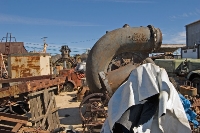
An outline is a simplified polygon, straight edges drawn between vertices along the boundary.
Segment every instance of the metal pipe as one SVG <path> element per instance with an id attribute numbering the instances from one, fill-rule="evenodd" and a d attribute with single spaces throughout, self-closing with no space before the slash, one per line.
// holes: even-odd
<path id="1" fill-rule="evenodd" d="M 102 85 L 99 78 L 99 72 L 103 72 L 107 73 L 108 66 L 110 62 L 114 56 L 125 52 L 134 52 L 144 56 L 141 58 L 145 59 L 149 54 L 150 53 L 160 48 L 162 41 L 162 35 L 161 30 L 150 25 L 146 27 L 127 27 L 121 28 L 108 32 L 98 40 L 92 48 L 88 56 L 86 64 L 86 78 L 91 92 L 102 92 Z"/>
<path id="2" fill-rule="evenodd" d="M 135 63 L 135 64 L 130 63 L 126 65 L 122 67 L 121 67 L 118 69 L 116 69 L 112 71 L 110 71 L 107 73 L 105 78 L 101 78 L 103 85 L 104 83 L 104 85 L 103 89 L 104 87 L 108 92 L 109 90 L 109 94 L 112 95 L 112 93 L 116 91 L 118 87 L 122 85 L 128 78 L 132 70 L 136 69 L 140 64 L 139 63 Z M 155 64 L 151 58 L 147 58 L 142 62 L 147 63 L 151 63 Z"/>
<path id="3" fill-rule="evenodd" d="M 63 66 L 65 70 L 67 68 L 66 61 L 65 59 L 63 63 L 65 65 Z"/>
<path id="4" fill-rule="evenodd" d="M 109 85 L 112 91 L 112 92 L 116 91 L 116 90 L 129 76 L 132 70 L 136 69 L 139 65 L 139 64 L 134 65 L 130 64 L 129 64 L 125 66 L 120 68 L 113 71 L 108 72 L 107 76 L 108 82 Z"/>

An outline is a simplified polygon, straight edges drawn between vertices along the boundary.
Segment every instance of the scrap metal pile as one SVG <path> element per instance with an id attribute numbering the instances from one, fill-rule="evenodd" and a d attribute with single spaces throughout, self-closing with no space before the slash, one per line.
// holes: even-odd
<path id="1" fill-rule="evenodd" d="M 48 133 L 60 127 L 58 112 L 58 108 L 56 106 L 55 99 L 54 95 L 58 93 L 63 90 L 64 86 L 67 87 L 68 84 L 72 84 L 71 89 L 73 89 L 81 85 L 76 83 L 82 80 L 78 79 L 74 81 L 79 75 L 74 72 L 68 73 L 71 69 L 66 69 L 59 73 L 54 74 L 50 71 L 52 71 L 50 61 L 50 55 L 46 53 L 17 53 L 13 54 L 8 54 L 5 59 L 1 54 L 0 66 L 1 64 L 0 75 L 0 113 L 0 132 L 12 133 L 17 132 L 25 133 L 26 132 L 32 133 L 33 132 L 39 132 Z M 65 58 L 61 58 L 64 63 L 69 59 L 69 56 L 65 56 Z M 8 73 L 6 77 L 1 75 L 5 73 L 4 69 L 7 69 Z M 18 115 L 27 115 L 30 117 L 21 117 Z M 28 126 L 26 124 L 28 122 L 32 124 Z M 60 60 L 59 58 L 57 62 L 61 63 Z M 69 55 L 69 51 L 65 54 Z M 74 84 L 70 83 L 73 82 Z M 6 63 L 3 62 L 6 61 Z M 27 121 L 21 121 L 26 120 Z"/>
<path id="2" fill-rule="evenodd" d="M 105 120 L 107 109 L 106 109 L 108 102 L 110 98 L 118 88 L 121 85 L 126 81 L 131 71 L 135 69 L 142 64 L 147 63 L 154 63 L 151 59 L 147 58 L 149 53 L 153 52 L 160 48 L 162 41 L 162 34 L 160 30 L 150 25 L 146 27 L 131 27 L 126 24 L 121 28 L 111 31 L 106 32 L 106 34 L 98 40 L 91 50 L 88 56 L 86 64 L 86 76 L 87 82 L 89 89 L 92 94 L 89 95 L 84 98 L 79 106 L 80 110 L 80 115 L 83 122 L 84 132 L 86 128 L 90 133 L 94 132 L 96 125 L 102 125 L 102 121 L 99 121 L 96 119 L 101 117 L 99 116 L 104 116 L 104 120 Z M 192 102 L 193 104 L 193 108 L 198 115 L 199 112 L 199 107 L 198 103 L 200 100 L 194 100 L 194 97 Z M 191 126 L 194 133 L 199 131 L 198 127 L 194 129 L 192 125 Z M 199 122 L 199 115 L 196 116 Z"/>
<path id="3" fill-rule="evenodd" d="M 162 40 L 162 35 L 161 30 L 150 25 L 146 27 L 131 27 L 126 24 L 121 28 L 108 32 L 98 40 L 91 50 L 88 56 L 86 64 L 86 78 L 88 86 L 90 90 L 91 94 L 84 98 L 79 107 L 80 109 L 80 114 L 83 121 L 83 126 L 91 133 L 93 133 L 96 126 L 104 124 L 100 121 L 96 119 L 100 117 L 105 116 L 107 104 L 110 98 L 117 89 L 128 77 L 131 71 L 135 69 L 140 65 L 144 63 L 152 62 L 152 60 L 148 58 L 149 54 L 155 50 L 160 48 Z M 83 112 L 82 108 L 85 108 Z"/>
<path id="4" fill-rule="evenodd" d="M 131 27 L 126 24 L 123 27 L 112 31 L 109 31 L 97 41 L 89 53 L 86 64 L 86 80 L 87 84 L 83 84 L 82 90 L 85 92 L 88 90 L 90 91 L 81 102 L 79 108 L 80 117 L 82 118 L 83 132 L 91 132 L 89 133 L 99 132 L 107 117 L 108 109 L 108 103 L 110 99 L 118 89 L 128 78 L 131 72 L 144 64 L 150 63 L 154 64 L 153 60 L 149 58 L 149 54 L 159 49 L 162 43 L 162 34 L 159 28 L 149 25 L 146 27 Z M 0 80 L 2 84 L 2 88 L 0 88 L 0 113 L 0 120 L 15 122 L 14 126 L 7 125 L 6 124 L 4 129 L 8 132 L 19 132 L 23 133 L 30 132 L 46 133 L 55 131 L 60 129 L 60 123 L 58 120 L 58 109 L 56 106 L 54 96 L 55 91 L 59 92 L 64 86 L 71 87 L 65 90 L 72 90 L 80 84 L 80 80 L 85 77 L 84 73 L 79 74 L 78 78 L 75 84 L 71 84 L 76 80 L 71 80 L 74 76 L 70 70 L 64 70 L 56 77 L 52 77 L 52 75 L 42 76 L 33 76 L 21 78 L 17 77 L 9 79 Z M 74 61 L 69 58 L 70 49 L 64 45 L 61 49 L 62 57 L 53 64 L 55 66 L 57 64 L 62 62 L 66 69 L 68 65 L 73 67 Z M 197 116 L 198 122 L 200 119 L 200 99 L 199 95 L 194 97 L 187 97 L 191 102 L 193 110 L 198 114 Z M 22 114 L 29 112 L 31 112 L 31 119 L 15 116 L 21 114 L 16 110 L 21 109 Z M 28 69 L 22 71 L 22 67 L 17 63 L 18 67 L 13 67 L 17 74 L 21 74 L 26 73 Z M 199 132 L 199 128 L 194 127 L 191 123 L 191 125 L 193 132 Z M 27 121 L 31 122 L 34 125 L 30 127 L 25 126 Z M 20 57 L 14 57 L 15 61 L 19 61 Z M 11 86 L 7 83 L 11 83 L 9 82 L 18 83 Z M 31 106 L 30 110 L 26 110 L 27 105 Z M 5 128 L 7 126 L 10 128 L 7 131 Z M 6 114 L 11 112 L 13 116 Z M 67 60 L 70 64 L 66 64 Z M 41 67 L 44 65 L 40 65 L 37 67 Z M 89 89 L 85 89 L 84 87 L 88 87 Z M 15 109 L 16 105 L 19 109 Z M 44 54 L 41 56 L 46 57 Z M 31 63 L 33 62 L 29 61 L 27 62 Z M 14 119 L 15 117 L 19 120 Z M 21 70 L 21 72 L 17 71 Z M 7 118 L 11 117 L 11 119 Z"/>
<path id="5" fill-rule="evenodd" d="M 193 83 L 190 81 L 186 81 L 188 80 L 184 81 L 183 85 L 180 85 L 178 89 L 177 87 L 178 92 L 180 93 L 180 97 L 183 101 L 182 100 L 183 104 L 183 105 L 185 109 L 186 115 L 187 113 L 188 120 L 189 120 L 192 131 L 192 133 L 199 133 L 200 131 L 200 124 L 199 126 L 200 120 L 200 97 L 197 90 L 197 86 L 195 87 L 193 87 Z M 183 100 L 183 99 L 187 99 L 188 100 Z"/>
<path id="6" fill-rule="evenodd" d="M 60 50 L 62 56 L 57 57 L 59 58 L 52 57 L 47 53 L 45 51 L 41 52 L 23 52 L 24 48 L 22 41 L 19 48 L 23 51 L 16 50 L 15 45 L 20 44 L 17 42 L 7 42 L 7 38 L 5 42 L 0 44 L 2 48 L 1 51 L 3 54 L 0 53 L 0 132 L 11 133 L 18 133 L 16 132 L 25 133 L 44 133 L 57 132 L 64 131 L 64 128 L 60 127 L 60 123 L 58 113 L 58 109 L 56 106 L 55 97 L 54 95 L 60 92 L 65 91 L 72 91 L 81 86 L 81 78 L 85 77 L 84 74 L 78 71 L 75 71 L 75 65 L 80 62 L 79 58 L 73 59 L 76 57 L 70 57 L 71 50 L 66 46 L 62 46 Z M 45 49 L 48 44 L 44 43 Z M 20 118 L 20 114 L 21 115 L 25 116 Z M 3 47 L 5 43 L 6 47 Z M 24 117 L 27 115 L 29 117 Z"/>
<path id="7" fill-rule="evenodd" d="M 192 116 L 196 118 L 193 120 L 196 120 L 199 124 L 200 122 L 200 96 L 199 95 L 193 96 L 191 96 L 185 95 L 185 99 L 186 98 L 190 101 L 191 105 L 191 110 L 195 112 L 196 114 L 195 115 L 197 116 Z M 195 126 L 195 124 L 191 121 L 190 120 L 191 130 L 192 128 L 192 133 L 199 133 L 200 131 L 200 126 Z"/>
<path id="8" fill-rule="evenodd" d="M 23 133 L 27 132 L 32 133 L 36 132 L 41 133 L 48 133 L 52 130 L 59 127 L 60 124 L 56 105 L 54 97 L 54 93 L 61 88 L 64 83 L 65 83 L 66 77 L 62 77 L 50 78 L 52 76 L 48 75 L 49 76 L 36 76 L 34 77 L 2 80 L 0 82 L 4 83 L 8 83 L 8 81 L 20 81 L 20 83 L 12 86 L 4 87 L 0 89 L 0 113 L 0 119 L 1 119 L 0 123 L 1 127 L 0 128 L 0 132 L 16 133 L 18 132 Z M 29 114 L 31 115 L 28 117 L 21 117 L 18 115 L 25 115 Z M 28 122 L 33 124 L 27 126 Z M 14 126 L 13 123 L 17 123 Z"/>
<path id="9" fill-rule="evenodd" d="M 41 90 L 44 88 L 49 88 L 55 86 L 57 86 L 58 90 L 63 86 L 60 85 L 63 85 L 65 83 L 66 77 L 58 77 L 50 79 L 51 75 L 46 75 L 48 76 L 36 76 L 34 77 L 24 78 L 1 80 L 0 83 L 8 83 L 11 81 L 19 81 L 21 82 L 17 84 L 12 86 L 4 87 L 0 89 L 0 111 L 3 112 L 11 112 L 15 114 L 21 114 L 26 113 L 26 106 L 24 105 L 28 105 L 28 94 L 31 93 Z M 18 111 L 21 110 L 21 113 Z M 17 107 L 19 108 L 16 108 Z"/>

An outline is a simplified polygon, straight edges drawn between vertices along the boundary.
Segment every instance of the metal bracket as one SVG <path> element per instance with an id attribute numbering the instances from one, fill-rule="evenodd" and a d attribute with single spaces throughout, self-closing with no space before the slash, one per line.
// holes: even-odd
<path id="1" fill-rule="evenodd" d="M 112 93 L 113 93 L 111 88 L 108 82 L 108 80 L 105 75 L 106 75 L 105 72 L 101 71 L 100 73 L 99 71 L 99 75 L 101 79 L 102 80 L 105 87 L 108 92 L 112 95 Z"/>

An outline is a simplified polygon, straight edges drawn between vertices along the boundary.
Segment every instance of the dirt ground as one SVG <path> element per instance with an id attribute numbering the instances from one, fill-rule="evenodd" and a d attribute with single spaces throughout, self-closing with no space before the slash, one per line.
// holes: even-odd
<path id="1" fill-rule="evenodd" d="M 63 92 L 58 95 L 55 96 L 56 102 L 57 107 L 59 108 L 58 112 L 60 121 L 61 127 L 65 127 L 74 126 L 72 127 L 76 130 L 74 131 L 79 131 L 79 133 L 82 131 L 83 131 L 81 118 L 80 117 L 79 112 L 79 108 L 80 102 L 78 102 L 75 100 L 72 99 L 76 96 L 76 91 L 73 92 Z"/>

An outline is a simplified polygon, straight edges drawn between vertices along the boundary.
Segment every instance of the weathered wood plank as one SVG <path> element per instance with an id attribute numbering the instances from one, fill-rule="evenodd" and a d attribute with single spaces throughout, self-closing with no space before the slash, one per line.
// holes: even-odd
<path id="1" fill-rule="evenodd" d="M 31 115 L 31 119 L 36 119 L 35 116 L 34 112 L 35 108 L 34 102 L 32 97 L 31 99 L 30 97 L 29 103 L 30 101 L 30 109 Z M 35 123 L 34 122 L 34 124 L 35 124 Z"/>
<path id="2" fill-rule="evenodd" d="M 55 87 L 51 88 L 47 88 L 41 91 L 33 93 L 34 94 L 29 94 L 31 103 L 31 108 L 35 108 L 30 110 L 32 110 L 31 113 L 33 113 L 32 118 L 30 121 L 33 123 L 35 123 L 36 127 L 40 127 L 39 126 L 45 129 L 50 131 L 59 127 L 60 125 L 60 123 L 58 113 L 58 109 L 56 106 L 56 104 L 54 94 L 54 90 L 58 88 Z"/>
<path id="3" fill-rule="evenodd" d="M 16 132 L 21 128 L 22 124 L 21 123 L 17 123 L 16 125 L 12 130 L 12 132 Z"/>
<path id="4" fill-rule="evenodd" d="M 30 119 L 30 122 L 34 123 L 39 121 L 44 118 L 45 115 L 44 114 L 39 117 L 35 119 Z M 59 108 L 58 107 L 53 109 L 52 108 L 51 113 L 56 113 L 54 112 L 58 111 Z"/>
<path id="5" fill-rule="evenodd" d="M 38 104 L 37 97 L 41 95 L 38 95 L 34 98 L 33 99 L 35 107 L 34 111 L 35 117 L 36 118 L 40 117 L 39 116 L 38 108 Z M 36 124 L 36 127 L 40 127 L 40 123 L 38 121 Z"/>
<path id="6" fill-rule="evenodd" d="M 42 122 L 41 126 L 43 127 L 47 118 L 48 115 L 51 115 L 49 113 L 53 103 L 53 98 L 54 98 L 53 96 L 50 102 L 45 115 L 42 121 Z"/>
<path id="7" fill-rule="evenodd" d="M 55 128 L 56 128 L 60 127 L 60 123 L 59 119 L 58 110 L 57 111 L 53 113 L 53 119 L 55 124 Z M 54 108 L 57 108 L 55 98 L 54 98 L 53 102 Z M 51 95 L 53 96 L 54 94 L 52 91 Z"/>
<path id="8" fill-rule="evenodd" d="M 56 127 L 55 119 L 54 114 L 55 113 L 51 113 L 50 119 L 53 121 L 51 121 L 52 129 L 55 129 Z M 54 99 L 55 100 L 54 94 L 54 90 L 53 90 L 51 91 L 50 92 L 50 96 L 53 97 L 54 97 L 53 102 L 52 108 L 56 108 L 55 107 Z"/>
<path id="9" fill-rule="evenodd" d="M 37 106 L 38 104 L 37 108 L 38 116 L 37 118 L 41 116 L 42 114 L 43 116 L 42 112 L 43 108 L 42 109 L 41 102 L 42 102 L 41 99 L 41 93 L 36 99 L 37 101 Z M 41 121 L 38 121 L 39 125 L 41 125 Z"/>

